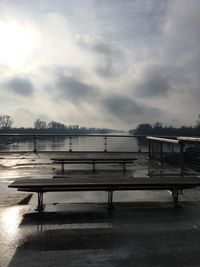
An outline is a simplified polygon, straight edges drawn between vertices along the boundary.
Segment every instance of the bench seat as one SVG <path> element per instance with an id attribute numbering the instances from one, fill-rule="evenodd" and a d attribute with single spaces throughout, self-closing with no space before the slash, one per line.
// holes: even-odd
<path id="1" fill-rule="evenodd" d="M 61 169 L 63 173 L 64 171 L 64 165 L 67 164 L 92 164 L 93 166 L 93 171 L 95 171 L 95 165 L 98 164 L 123 164 L 123 170 L 125 173 L 126 169 L 126 164 L 131 163 L 133 163 L 137 158 L 134 157 L 130 158 L 129 157 L 127 158 L 111 157 L 113 158 L 107 157 L 100 157 L 96 158 L 90 157 L 86 157 L 88 158 L 52 158 L 53 164 L 61 164 L 62 168 Z"/>
<path id="2" fill-rule="evenodd" d="M 43 193 L 49 192 L 74 191 L 108 191 L 108 204 L 111 208 L 113 204 L 113 192 L 121 190 L 170 190 L 172 194 L 174 206 L 177 206 L 178 202 L 178 198 L 179 190 L 194 188 L 200 185 L 200 179 L 196 177 L 156 177 L 139 177 L 141 178 L 126 177 L 122 176 L 122 177 L 113 178 L 105 177 L 95 177 L 94 179 L 91 177 L 80 177 L 60 178 L 54 179 L 50 178 L 46 179 L 42 178 L 34 179 L 19 179 L 9 185 L 12 188 L 16 188 L 20 191 L 34 192 L 38 193 L 38 204 L 37 211 L 43 211 L 44 207 L 43 200 Z"/>

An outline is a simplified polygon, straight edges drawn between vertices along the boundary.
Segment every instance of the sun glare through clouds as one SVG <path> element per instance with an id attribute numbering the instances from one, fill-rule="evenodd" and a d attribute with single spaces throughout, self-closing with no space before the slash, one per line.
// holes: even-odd
<path id="1" fill-rule="evenodd" d="M 37 43 L 37 39 L 38 37 L 36 31 L 29 26 L 20 24 L 21 23 L 14 21 L 16 20 L 2 21 L 0 19 L 0 34 L 1 38 L 0 47 L 0 57 L 1 63 L 3 63 L 12 66 L 10 67 L 14 67 L 17 65 L 21 65 L 27 61 L 29 56 L 33 51 Z"/>

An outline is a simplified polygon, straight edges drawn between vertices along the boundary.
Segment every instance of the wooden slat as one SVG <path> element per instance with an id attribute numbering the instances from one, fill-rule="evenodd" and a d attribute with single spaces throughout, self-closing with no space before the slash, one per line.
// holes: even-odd
<path id="1" fill-rule="evenodd" d="M 123 155 L 115 156 L 107 156 L 109 155 L 103 156 L 93 156 L 88 154 L 88 155 L 83 156 L 81 155 L 76 155 L 61 157 L 55 157 L 50 159 L 50 160 L 55 161 L 128 161 L 133 160 L 131 161 L 137 160 L 137 158 L 132 156 L 121 156 Z"/>
<path id="2" fill-rule="evenodd" d="M 53 161 L 54 164 L 85 164 L 83 163 L 88 164 L 94 163 L 97 164 L 102 163 L 100 164 L 115 163 L 131 163 L 135 160 L 131 159 L 126 160 L 128 159 L 121 160 L 123 159 L 112 160 L 108 159 L 110 160 L 99 159 L 101 160 L 78 160 L 80 159 L 74 160 L 76 159 L 72 160 L 61 159 Z"/>
<path id="3" fill-rule="evenodd" d="M 105 180 L 101 180 L 101 178 L 95 179 L 96 180 L 88 179 L 79 180 L 73 179 L 69 180 L 64 178 L 50 179 L 46 179 L 18 180 L 17 180 L 8 186 L 14 188 L 32 188 L 30 187 L 38 188 L 49 187 L 47 188 L 53 187 L 57 188 L 55 187 L 86 186 L 128 186 L 132 187 L 136 186 L 161 186 L 159 187 L 166 186 L 180 185 L 187 186 L 200 186 L 200 179 L 198 178 L 190 178 L 192 177 L 186 178 L 180 178 L 168 177 L 164 179 L 162 178 L 124 178 L 123 176 L 123 179 Z"/>

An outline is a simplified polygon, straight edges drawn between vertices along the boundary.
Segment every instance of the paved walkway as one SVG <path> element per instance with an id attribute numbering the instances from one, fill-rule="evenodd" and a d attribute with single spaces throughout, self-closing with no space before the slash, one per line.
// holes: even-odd
<path id="1" fill-rule="evenodd" d="M 42 216 L 32 211 L 30 206 L 15 206 L 3 209 L 0 209 L 0 267 L 18 267 L 27 266 L 31 267 L 58 266 L 77 266 L 100 266 L 188 266 L 194 267 L 200 265 L 200 206 L 189 205 L 185 204 L 183 208 L 173 209 L 169 203 L 149 203 L 117 203 L 114 211 L 108 211 L 105 204 L 68 204 L 48 205 L 46 212 Z"/>
<path id="2" fill-rule="evenodd" d="M 29 205 L 16 205 L 13 201 L 11 206 L 3 205 L 0 208 L 0 267 L 21 267 L 25 266 L 32 267 L 65 267 L 106 267 L 159 266 L 183 266 L 200 267 L 200 192 L 192 189 L 180 197 L 183 207 L 176 209 L 172 208 L 171 195 L 168 191 L 154 192 L 116 192 L 114 197 L 115 203 L 115 209 L 111 211 L 107 209 L 107 196 L 106 192 L 72 193 L 50 193 L 45 195 L 46 210 L 44 214 L 40 215 L 33 210 L 36 204 L 36 195 L 33 196 Z M 40 174 L 48 176 L 60 169 L 53 169 L 51 165 L 35 165 L 30 167 L 24 158 L 16 158 L 12 162 L 4 160 L 5 165 L 10 163 L 10 166 L 2 166 L 0 173 L 0 193 L 2 198 L 11 194 L 14 200 L 18 191 L 6 188 L 9 182 L 22 175 L 32 176 Z M 129 171 L 136 176 L 142 176 L 148 173 L 148 165 L 144 156 Z M 30 154 L 29 161 L 34 160 Z M 14 164 L 15 160 L 18 165 Z"/>

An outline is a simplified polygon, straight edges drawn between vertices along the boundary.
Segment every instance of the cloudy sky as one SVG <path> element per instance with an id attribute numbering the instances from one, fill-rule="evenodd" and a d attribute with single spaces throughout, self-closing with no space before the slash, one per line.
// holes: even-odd
<path id="1" fill-rule="evenodd" d="M 145 122 L 154 123 L 159 120 L 168 125 L 194 124 L 200 112 L 199 104 L 200 92 L 200 0 L 194 0 L 67 0 L 0 0 L 0 115 L 7 114 L 13 117 L 16 126 L 32 126 L 36 118 L 48 121 L 54 120 L 67 124 L 124 129 L 134 128 L 138 123 Z"/>

